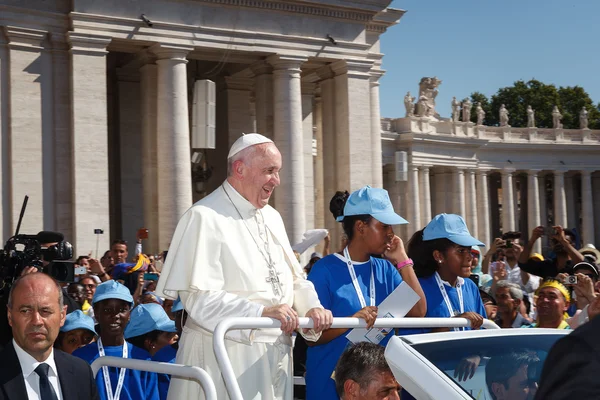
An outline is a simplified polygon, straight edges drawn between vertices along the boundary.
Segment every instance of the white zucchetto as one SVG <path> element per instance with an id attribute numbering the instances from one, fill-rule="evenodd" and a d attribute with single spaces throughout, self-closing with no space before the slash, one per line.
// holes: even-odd
<path id="1" fill-rule="evenodd" d="M 241 151 L 249 147 L 260 144 L 267 143 L 273 143 L 272 140 L 260 134 L 256 133 L 245 134 L 243 133 L 241 137 L 236 140 L 232 146 L 227 157 L 229 159 Z"/>

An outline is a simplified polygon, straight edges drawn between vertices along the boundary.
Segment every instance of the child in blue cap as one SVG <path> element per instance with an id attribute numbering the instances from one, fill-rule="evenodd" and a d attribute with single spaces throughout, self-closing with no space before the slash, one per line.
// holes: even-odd
<path id="1" fill-rule="evenodd" d="M 80 310 L 73 311 L 75 312 L 67 314 L 65 322 L 61 329 L 55 342 L 54 347 L 59 349 L 71 355 L 76 350 L 89 344 L 95 339 L 96 335 L 94 327 L 94 320 L 90 317 L 86 315 Z"/>
<path id="2" fill-rule="evenodd" d="M 460 317 L 470 319 L 473 328 L 478 329 L 486 316 L 485 308 L 481 299 L 478 287 L 469 278 L 472 266 L 472 246 L 485 246 L 482 242 L 471 236 L 464 220 L 461 216 L 454 214 L 439 214 L 424 228 L 413 235 L 408 244 L 408 253 L 415 263 L 415 270 L 427 298 L 427 312 L 426 317 Z"/>
<path id="3" fill-rule="evenodd" d="M 131 313 L 131 319 L 124 333 L 125 339 L 134 345 L 147 351 L 152 356 L 164 347 L 176 342 L 178 338 L 175 322 L 170 319 L 161 305 L 154 303 L 149 303 L 136 306 Z"/>
<path id="4" fill-rule="evenodd" d="M 176 356 L 180 342 L 176 341 L 167 346 L 165 346 L 152 356 L 152 361 L 171 363 L 175 363 Z M 183 326 L 184 326 L 187 319 L 187 314 L 179 297 L 173 304 L 171 311 L 174 317 L 174 322 L 178 336 L 181 338 Z M 161 400 L 166 400 L 168 391 L 170 384 L 171 376 L 166 374 L 158 374 L 158 379 L 159 391 Z"/>
<path id="5" fill-rule="evenodd" d="M 409 223 L 394 212 L 387 190 L 366 186 L 348 196 L 347 193 L 338 192 L 331 201 L 330 208 L 337 220 L 342 223 L 344 231 L 347 236 L 347 246 L 342 253 L 328 255 L 315 263 L 307 277 L 314 285 L 321 304 L 332 312 L 334 317 L 362 317 L 370 328 L 377 317 L 377 306 L 404 280 L 421 298 L 407 316 L 424 317 L 426 301 L 412 266 L 412 261 L 407 256 L 401 239 L 395 235 L 391 226 Z M 346 337 L 349 329 L 327 329 L 315 344 L 308 343 L 306 371 L 306 398 L 311 399 L 338 399 L 335 382 L 331 377 L 340 356 L 350 342 Z M 379 344 L 385 345 L 391 336 L 386 336 Z M 381 259 L 372 255 L 384 255 Z"/>
<path id="6" fill-rule="evenodd" d="M 453 328 L 457 330 L 479 329 L 487 315 L 477 285 L 469 278 L 472 266 L 472 246 L 485 246 L 482 242 L 471 236 L 463 218 L 459 215 L 443 213 L 435 216 L 424 229 L 418 231 L 413 235 L 408 244 L 408 254 L 414 260 L 416 273 L 427 299 L 427 310 L 426 317 L 458 317 L 465 318 L 471 321 L 471 328 Z M 461 360 L 455 368 L 454 377 L 457 381 L 465 381 L 472 378 L 481 360 L 481 355 L 474 354 Z M 438 332 L 451 330 L 449 328 L 438 328 L 434 329 L 412 329 L 410 333 Z M 401 399 L 414 399 L 411 395 L 402 390 Z"/>
<path id="7" fill-rule="evenodd" d="M 110 356 L 146 360 L 150 360 L 151 356 L 148 352 L 125 341 L 124 332 L 129 322 L 133 299 L 128 288 L 112 279 L 97 286 L 92 302 L 94 313 L 99 325 L 99 340 L 77 350 L 73 354 L 91 363 L 101 356 Z M 159 400 L 157 381 L 157 374 L 149 372 L 122 368 L 113 368 L 103 367 L 96 377 L 99 394 L 101 399 L 139 400 L 137 399 Z"/>

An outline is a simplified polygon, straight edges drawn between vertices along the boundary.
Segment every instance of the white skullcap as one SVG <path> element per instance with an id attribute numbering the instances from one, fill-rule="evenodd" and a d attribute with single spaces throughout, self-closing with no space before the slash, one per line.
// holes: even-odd
<path id="1" fill-rule="evenodd" d="M 241 151 L 249 147 L 260 144 L 267 143 L 273 143 L 272 140 L 260 134 L 256 133 L 245 134 L 243 133 L 241 137 L 237 139 L 231 147 L 227 158 L 229 159 Z"/>

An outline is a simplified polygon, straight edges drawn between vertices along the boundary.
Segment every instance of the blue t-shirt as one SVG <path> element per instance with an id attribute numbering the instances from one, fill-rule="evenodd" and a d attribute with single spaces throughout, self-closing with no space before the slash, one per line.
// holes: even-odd
<path id="1" fill-rule="evenodd" d="M 331 310 L 334 317 L 350 317 L 362 308 L 346 264 L 337 255 L 333 254 L 318 261 L 311 269 L 308 278 L 314 285 L 320 301 L 324 308 Z M 308 347 L 306 371 L 306 391 L 307 399 L 338 399 L 334 381 L 331 377 L 337 363 L 344 350 L 350 343 L 346 338 L 346 333 L 325 344 Z M 389 261 L 371 257 L 370 262 L 354 264 L 357 280 L 365 299 L 366 305 L 370 305 L 369 289 L 372 264 L 375 281 L 376 305 L 380 304 L 402 281 L 400 274 Z M 384 346 L 389 339 L 389 335 L 380 343 Z"/>
<path id="2" fill-rule="evenodd" d="M 427 310 L 426 317 L 451 317 L 450 313 L 441 292 L 434 274 L 429 277 L 423 278 L 418 278 L 427 301 Z M 486 311 L 480 296 L 479 290 L 475 283 L 469 279 L 463 279 L 462 292 L 463 298 L 464 312 L 475 312 L 487 318 Z M 460 304 L 457 289 L 449 285 L 445 284 L 445 288 L 454 311 L 460 313 Z M 421 333 L 427 333 L 432 331 L 432 329 L 424 329 L 411 329 L 407 330 L 412 334 Z M 408 400 L 415 398 L 403 389 L 400 398 Z M 471 328 L 463 328 L 466 330 L 471 330 Z"/>
<path id="3" fill-rule="evenodd" d="M 170 363 L 174 364 L 176 359 L 177 349 L 176 349 L 170 345 L 164 347 L 157 352 L 152 357 L 152 361 Z M 158 378 L 158 387 L 160 398 L 162 400 L 166 400 L 170 383 L 171 375 L 165 374 L 157 374 Z"/>
<path id="4" fill-rule="evenodd" d="M 452 317 L 445 302 L 435 277 L 435 273 L 429 277 L 418 278 L 427 301 L 427 310 L 426 317 Z M 486 318 L 487 316 L 478 288 L 472 280 L 468 279 L 463 279 L 462 290 L 464 308 L 464 312 L 474 312 L 479 314 Z M 444 284 L 445 288 L 453 308 L 456 313 L 460 313 L 460 305 L 457 288 Z M 420 332 L 428 332 L 432 329 L 425 329 Z M 469 331 L 470 328 L 463 328 Z"/>
<path id="5" fill-rule="evenodd" d="M 149 372 L 129 369 L 126 369 L 124 381 L 119 400 L 137 400 L 141 399 L 154 400 L 159 400 L 157 380 L 157 374 Z M 91 364 L 99 357 L 98 343 L 94 342 L 74 351 L 72 355 L 81 358 Z M 125 342 L 128 347 L 128 358 L 143 360 L 150 360 L 151 356 L 148 352 L 129 343 Z M 104 376 L 101 369 L 96 376 L 96 383 L 98 390 L 100 399 L 108 399 L 104 382 Z M 105 356 L 123 357 L 123 346 L 104 346 Z M 120 368 L 108 367 L 113 394 L 117 387 Z"/>

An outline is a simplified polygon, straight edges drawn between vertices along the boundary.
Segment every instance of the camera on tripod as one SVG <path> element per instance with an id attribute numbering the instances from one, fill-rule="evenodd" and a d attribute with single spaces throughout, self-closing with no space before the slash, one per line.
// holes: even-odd
<path id="1" fill-rule="evenodd" d="M 29 267 L 36 267 L 39 271 L 47 274 L 60 281 L 66 282 L 74 280 L 74 263 L 65 261 L 71 259 L 73 255 L 73 250 L 71 244 L 64 241 L 64 236 L 57 232 L 42 231 L 35 235 L 18 234 L 8 239 L 0 256 L 0 272 L 2 279 L 5 283 L 10 283 L 20 276 L 24 268 Z"/>
<path id="2" fill-rule="evenodd" d="M 12 284 L 21 274 L 26 267 L 34 267 L 61 282 L 72 282 L 74 278 L 74 262 L 66 260 L 72 259 L 73 253 L 72 245 L 64 240 L 64 235 L 58 232 L 42 231 L 36 235 L 18 234 L 28 199 L 27 195 L 24 201 L 15 235 L 8 239 L 0 255 L 0 292 L 9 288 Z"/>

